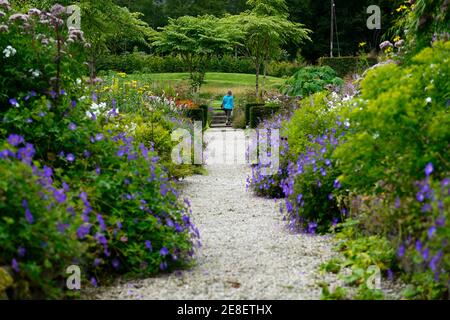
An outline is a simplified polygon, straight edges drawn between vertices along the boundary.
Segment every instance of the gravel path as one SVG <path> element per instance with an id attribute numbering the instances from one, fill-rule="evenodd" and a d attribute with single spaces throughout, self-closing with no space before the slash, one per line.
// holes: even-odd
<path id="1" fill-rule="evenodd" d="M 325 279 L 335 282 L 331 275 L 320 275 L 318 271 L 319 265 L 335 255 L 332 251 L 333 242 L 330 236 L 315 236 L 289 233 L 286 229 L 279 212 L 279 205 L 274 200 L 257 197 L 246 190 L 246 179 L 250 171 L 249 167 L 237 161 L 228 165 L 212 163 L 226 154 L 229 162 L 234 151 L 238 159 L 244 155 L 245 143 L 242 131 L 212 129 L 208 132 L 210 155 L 207 175 L 189 177 L 183 183 L 183 193 L 191 199 L 194 221 L 201 233 L 202 248 L 199 252 L 196 266 L 191 270 L 162 275 L 142 280 L 135 280 L 130 282 L 120 281 L 113 287 L 101 289 L 94 294 L 95 299 L 181 299 L 185 300 L 200 299 L 320 299 L 321 290 L 316 283 Z M 228 151 L 224 151 L 222 140 L 224 133 L 229 139 L 225 144 Z"/>
<path id="2" fill-rule="evenodd" d="M 287 233 L 279 211 L 279 206 L 274 200 L 257 197 L 246 191 L 246 178 L 250 171 L 249 167 L 241 163 L 213 164 L 212 155 L 208 161 L 208 175 L 188 177 L 183 183 L 184 193 L 191 199 L 194 221 L 201 233 L 202 248 L 199 253 L 197 265 L 191 270 L 125 283 L 119 283 L 114 287 L 102 289 L 96 294 L 96 298 L 105 299 L 314 299 L 320 298 L 320 289 L 315 282 L 322 277 L 316 274 L 318 266 L 333 254 L 331 250 L 332 243 L 329 237 Z M 221 139 L 223 134 L 227 135 L 228 156 L 234 150 L 238 156 L 243 156 L 245 147 L 242 131 L 211 129 L 208 134 L 210 150 L 210 154 L 219 158 L 224 154 Z M 233 142 L 236 147 L 229 149 Z"/>

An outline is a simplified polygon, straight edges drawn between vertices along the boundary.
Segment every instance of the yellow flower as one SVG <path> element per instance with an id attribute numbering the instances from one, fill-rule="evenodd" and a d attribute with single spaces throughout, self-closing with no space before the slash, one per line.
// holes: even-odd
<path id="1" fill-rule="evenodd" d="M 359 48 L 362 48 L 366 46 L 368 44 L 366 42 L 362 42 L 360 43 L 359 44 Z"/>
<path id="2" fill-rule="evenodd" d="M 127 74 L 123 72 L 119 72 L 118 74 L 117 72 L 117 75 L 123 78 L 124 78 L 128 75 Z"/>
<path id="3" fill-rule="evenodd" d="M 393 40 L 393 42 L 396 42 L 402 39 L 401 38 L 400 36 L 396 36 Z"/>
<path id="4" fill-rule="evenodd" d="M 400 7 L 396 9 L 397 12 L 401 12 L 408 9 L 408 7 L 404 5 L 401 5 Z"/>
<path id="5" fill-rule="evenodd" d="M 119 90 L 119 79 L 117 78 L 113 78 L 113 82 L 112 86 L 113 92 L 118 92 Z"/>

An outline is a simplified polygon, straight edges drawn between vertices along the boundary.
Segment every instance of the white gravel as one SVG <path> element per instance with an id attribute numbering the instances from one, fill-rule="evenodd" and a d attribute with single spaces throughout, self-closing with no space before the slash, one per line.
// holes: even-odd
<path id="1" fill-rule="evenodd" d="M 207 166 L 209 174 L 202 176 L 191 176 L 184 181 L 183 193 L 191 199 L 193 214 L 193 220 L 201 232 L 202 247 L 198 254 L 196 266 L 191 270 L 176 272 L 141 280 L 134 280 L 130 282 L 120 281 L 113 287 L 100 289 L 93 294 L 95 299 L 181 299 L 185 300 L 200 299 L 320 299 L 321 290 L 316 283 L 324 280 L 324 276 L 319 274 L 318 267 L 336 253 L 332 251 L 333 242 L 330 236 L 314 236 L 288 233 L 279 211 L 279 206 L 274 200 L 257 197 L 245 189 L 249 167 L 243 164 L 216 164 Z M 244 148 L 244 141 L 239 134 L 227 128 L 227 132 L 236 140 L 238 149 Z M 216 138 L 221 137 L 222 132 L 216 129 L 208 134 Z M 218 139 L 209 146 L 218 146 Z M 333 282 L 332 275 L 326 275 L 329 281 Z"/>

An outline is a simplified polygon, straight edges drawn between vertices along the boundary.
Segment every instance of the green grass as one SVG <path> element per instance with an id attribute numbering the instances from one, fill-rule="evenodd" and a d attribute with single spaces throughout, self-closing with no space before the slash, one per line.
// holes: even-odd
<path id="1" fill-rule="evenodd" d="M 209 95 L 213 97 L 219 97 L 224 95 L 228 90 L 232 90 L 235 95 L 240 95 L 255 89 L 255 75 L 249 74 L 225 73 L 206 73 L 205 83 L 200 90 L 201 94 Z M 128 75 L 124 80 L 126 81 L 135 80 L 142 84 L 151 83 L 154 85 L 163 86 L 188 85 L 189 73 L 156 73 L 154 74 L 134 74 Z M 268 90 L 274 90 L 285 81 L 283 79 L 274 77 L 267 77 L 265 89 Z M 260 84 L 264 83 L 262 76 L 260 79 Z"/>

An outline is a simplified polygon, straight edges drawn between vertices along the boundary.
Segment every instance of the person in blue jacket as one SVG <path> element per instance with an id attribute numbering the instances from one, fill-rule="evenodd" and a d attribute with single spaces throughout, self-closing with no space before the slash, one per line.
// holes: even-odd
<path id="1" fill-rule="evenodd" d="M 228 91 L 228 94 L 223 98 L 222 107 L 225 111 L 226 115 L 227 118 L 226 123 L 227 126 L 231 125 L 231 117 L 232 111 L 234 107 L 234 98 L 231 91 Z"/>

